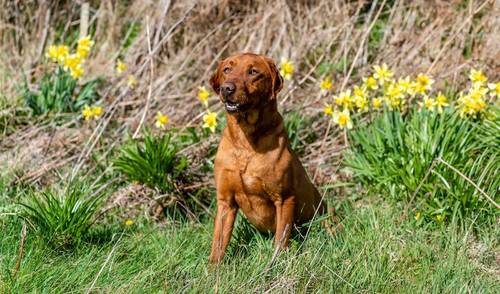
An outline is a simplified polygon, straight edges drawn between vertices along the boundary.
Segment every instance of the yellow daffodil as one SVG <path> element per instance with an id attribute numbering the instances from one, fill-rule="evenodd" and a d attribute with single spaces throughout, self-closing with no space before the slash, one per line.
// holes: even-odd
<path id="1" fill-rule="evenodd" d="M 384 84 L 387 81 L 391 79 L 394 74 L 393 73 L 391 70 L 390 71 L 388 67 L 385 63 L 381 66 L 377 65 L 374 66 L 375 74 L 374 72 L 373 76 L 380 84 Z"/>
<path id="2" fill-rule="evenodd" d="M 291 61 L 288 60 L 284 58 L 282 58 L 280 65 L 280 73 L 282 77 L 286 80 L 290 80 L 294 71 L 294 66 Z"/>
<path id="3" fill-rule="evenodd" d="M 84 73 L 84 71 L 80 64 L 74 68 L 72 68 L 70 69 L 70 73 L 71 77 L 75 79 L 79 79 Z"/>
<path id="4" fill-rule="evenodd" d="M 78 46 L 85 47 L 92 47 L 94 43 L 90 38 L 90 36 L 86 36 L 81 38 L 78 40 Z"/>
<path id="5" fill-rule="evenodd" d="M 436 216 L 436 220 L 437 222 L 441 222 L 444 218 L 445 217 L 441 214 L 437 215 Z"/>
<path id="6" fill-rule="evenodd" d="M 360 87 L 359 86 L 355 86 L 353 90 L 354 100 L 353 98 L 354 105 L 358 108 L 358 112 L 365 111 L 369 110 L 368 109 L 368 101 L 367 96 L 366 89 L 364 86 Z"/>
<path id="7" fill-rule="evenodd" d="M 116 65 L 116 69 L 117 73 L 121 74 L 122 73 L 126 71 L 127 69 L 127 67 L 125 63 L 120 60 L 118 60 Z"/>
<path id="8" fill-rule="evenodd" d="M 330 77 L 327 77 L 323 79 L 320 84 L 320 89 L 325 92 L 331 89 L 333 85 L 332 80 Z"/>
<path id="9" fill-rule="evenodd" d="M 445 96 L 440 92 L 439 92 L 435 99 L 435 104 L 437 108 L 439 113 L 442 113 L 444 107 L 449 106 L 448 100 L 446 96 Z"/>
<path id="10" fill-rule="evenodd" d="M 466 95 L 461 97 L 458 99 L 458 105 L 461 111 L 460 112 L 462 116 L 465 115 L 473 115 L 473 116 L 482 111 L 486 109 L 487 105 L 485 101 L 482 99 L 476 99 L 474 98 L 470 95 Z"/>
<path id="11" fill-rule="evenodd" d="M 55 62 L 58 60 L 58 47 L 54 45 L 50 45 L 45 56 Z"/>
<path id="12" fill-rule="evenodd" d="M 469 89 L 469 93 L 465 95 L 461 95 L 457 102 L 458 102 L 457 107 L 459 110 L 461 116 L 468 115 L 475 116 L 479 113 L 483 112 L 487 108 L 487 104 L 485 100 L 485 97 L 487 93 L 488 89 L 479 84 L 480 83 L 476 83 Z"/>
<path id="13" fill-rule="evenodd" d="M 163 114 L 159 111 L 158 110 L 156 117 L 156 121 L 155 126 L 158 128 L 164 129 L 166 125 L 167 125 L 169 121 L 169 117 L 168 116 Z"/>
<path id="14" fill-rule="evenodd" d="M 498 83 L 492 83 L 488 84 L 488 85 L 490 96 L 493 96 L 500 97 L 500 82 L 496 82 Z"/>
<path id="15" fill-rule="evenodd" d="M 379 88 L 378 85 L 377 80 L 372 76 L 371 76 L 367 78 L 363 78 L 364 85 L 367 89 L 372 90 L 377 90 Z"/>
<path id="16" fill-rule="evenodd" d="M 353 91 L 353 96 L 358 97 L 366 97 L 367 93 L 366 92 L 366 88 L 363 86 L 354 86 Z"/>
<path id="17" fill-rule="evenodd" d="M 392 110 L 396 109 L 400 109 L 403 105 L 405 101 L 404 100 L 404 93 L 402 88 L 396 83 L 392 81 L 389 81 L 385 90 L 384 95 L 387 106 Z"/>
<path id="18" fill-rule="evenodd" d="M 203 128 L 207 128 L 211 130 L 211 132 L 215 132 L 215 130 L 217 126 L 217 114 L 208 110 L 207 112 L 208 113 L 203 116 L 203 120 L 204 124 L 203 123 Z"/>
<path id="19" fill-rule="evenodd" d="M 103 113 L 103 108 L 99 106 L 96 106 L 92 108 L 93 114 L 95 118 L 96 118 L 100 117 Z"/>
<path id="20" fill-rule="evenodd" d="M 210 97 L 210 93 L 204 86 L 197 88 L 199 89 L 198 94 L 198 98 L 205 107 L 208 107 L 208 98 Z"/>
<path id="21" fill-rule="evenodd" d="M 481 70 L 479 70 L 471 69 L 469 76 L 470 81 L 474 84 L 484 85 L 487 81 L 487 78 Z"/>
<path id="22" fill-rule="evenodd" d="M 130 219 L 128 219 L 123 223 L 127 226 L 130 226 L 134 224 L 134 221 Z"/>
<path id="23" fill-rule="evenodd" d="M 432 89 L 432 85 L 434 81 L 430 76 L 420 73 L 417 77 L 415 83 L 413 83 L 413 89 L 414 93 L 421 94 L 425 94 L 426 92 L 427 91 Z"/>
<path id="24" fill-rule="evenodd" d="M 349 90 L 342 92 L 337 96 L 334 96 L 333 98 L 336 105 L 341 106 L 344 108 L 349 108 L 351 107 L 351 103 L 353 100 L 353 98 L 351 96 L 351 91 Z"/>
<path id="25" fill-rule="evenodd" d="M 77 49 L 76 54 L 77 54 L 82 58 L 87 58 L 89 54 L 90 50 L 90 48 L 82 47 L 77 47 Z"/>
<path id="26" fill-rule="evenodd" d="M 129 88 L 134 89 L 137 85 L 138 82 L 137 81 L 133 75 L 129 75 L 127 78 L 127 84 Z"/>
<path id="27" fill-rule="evenodd" d="M 82 58 L 84 58 L 88 57 L 90 50 L 94 43 L 90 38 L 90 36 L 86 36 L 79 39 L 76 51 L 78 55 Z"/>
<path id="28" fill-rule="evenodd" d="M 360 96 L 356 96 L 354 100 L 355 105 L 358 110 L 358 112 L 363 112 L 368 110 L 368 99 L 365 97 Z"/>
<path id="29" fill-rule="evenodd" d="M 54 62 L 59 62 L 57 63 L 64 64 L 65 59 L 69 54 L 69 47 L 64 45 L 55 46 L 53 45 L 51 46 L 50 46 L 46 55 L 49 58 Z"/>
<path id="30" fill-rule="evenodd" d="M 385 96 L 384 99 L 386 104 L 389 108 L 391 110 L 401 110 L 403 107 L 405 103 L 405 101 L 401 96 L 391 97 Z"/>
<path id="31" fill-rule="evenodd" d="M 425 108 L 428 110 L 433 111 L 435 106 L 436 106 L 436 101 L 434 99 L 427 97 L 429 96 L 424 96 L 423 102 L 419 102 L 420 109 Z"/>
<path id="32" fill-rule="evenodd" d="M 399 78 L 397 82 L 397 86 L 402 92 L 407 94 L 412 95 L 414 94 L 412 84 L 409 77 L 408 76 L 404 78 Z"/>
<path id="33" fill-rule="evenodd" d="M 83 108 L 82 113 L 83 118 L 86 120 L 88 120 L 92 118 L 93 116 L 93 112 L 91 108 L 87 105 L 86 104 Z"/>
<path id="34" fill-rule="evenodd" d="M 341 112 L 337 112 L 339 111 L 334 112 L 332 116 L 333 116 L 333 120 L 340 128 L 345 129 L 343 128 L 351 129 L 353 125 L 352 126 L 352 121 L 350 117 L 350 114 L 348 109 L 345 109 Z"/>
<path id="35" fill-rule="evenodd" d="M 374 98 L 372 99 L 372 103 L 373 109 L 375 109 L 376 110 L 381 108 L 382 104 L 382 98 Z"/>
<path id="36" fill-rule="evenodd" d="M 469 90 L 469 94 L 475 99 L 480 99 L 485 97 L 488 91 L 488 89 L 482 85 L 477 83 L 475 84 L 473 84 L 471 88 Z"/>
<path id="37" fill-rule="evenodd" d="M 67 70 L 72 70 L 76 68 L 82 64 L 82 58 L 77 54 L 70 54 L 72 55 L 68 55 L 64 60 L 64 69 Z"/>
<path id="38" fill-rule="evenodd" d="M 63 64 L 65 59 L 69 54 L 69 47 L 64 45 L 59 45 L 57 49 L 57 61 L 62 64 L 62 62 Z"/>
<path id="39" fill-rule="evenodd" d="M 329 115 L 329 116 L 333 114 L 333 109 L 332 105 L 331 105 L 327 103 L 325 103 L 325 107 L 324 107 L 323 111 L 325 115 Z"/>
<path id="40" fill-rule="evenodd" d="M 488 89 L 478 84 L 474 84 L 469 90 L 469 94 L 473 100 L 484 100 L 486 97 L 487 92 L 488 94 Z"/>
<path id="41" fill-rule="evenodd" d="M 102 107 L 98 106 L 89 107 L 88 105 L 85 105 L 82 110 L 82 115 L 85 120 L 93 119 L 97 119 L 102 115 L 104 111 Z"/>
<path id="42" fill-rule="evenodd" d="M 421 212 L 417 212 L 415 216 L 415 220 L 417 220 L 417 221 L 421 219 Z"/>

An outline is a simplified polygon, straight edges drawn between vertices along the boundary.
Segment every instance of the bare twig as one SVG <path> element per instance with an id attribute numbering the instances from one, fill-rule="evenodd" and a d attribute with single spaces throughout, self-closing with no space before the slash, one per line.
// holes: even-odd
<path id="1" fill-rule="evenodd" d="M 153 57 L 152 53 L 150 37 L 149 22 L 149 18 L 147 18 L 146 24 L 148 51 L 149 60 L 150 66 L 150 79 L 147 97 L 146 102 L 142 116 L 140 122 L 135 131 L 132 137 L 132 138 L 136 139 L 138 135 L 146 117 L 149 108 L 152 92 L 152 86 L 154 78 L 154 68 Z"/>
<path id="2" fill-rule="evenodd" d="M 48 34 L 51 15 L 50 3 L 46 9 L 44 22 L 44 26 L 40 40 L 40 44 L 38 50 L 37 59 L 37 63 L 41 57 L 42 57 L 46 42 Z"/>
<path id="3" fill-rule="evenodd" d="M 95 284 L 102 273 L 102 272 L 110 260 L 112 256 L 123 236 L 124 232 L 123 230 L 118 240 L 116 241 L 111 250 L 107 256 L 105 261 L 101 267 L 99 271 L 93 281 L 89 288 L 87 289 L 86 294 L 90 293 L 94 287 L 95 285 Z"/>

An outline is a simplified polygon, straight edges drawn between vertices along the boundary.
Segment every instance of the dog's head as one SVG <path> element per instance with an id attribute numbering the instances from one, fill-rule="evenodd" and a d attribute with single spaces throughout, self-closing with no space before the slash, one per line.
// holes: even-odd
<path id="1" fill-rule="evenodd" d="M 250 53 L 243 53 L 231 56 L 219 63 L 217 70 L 210 80 L 210 84 L 212 88 L 220 97 L 226 109 L 229 113 L 242 112 L 252 109 L 260 108 L 264 107 L 277 98 L 276 96 L 283 86 L 283 80 L 274 62 L 270 59 L 263 56 Z"/>

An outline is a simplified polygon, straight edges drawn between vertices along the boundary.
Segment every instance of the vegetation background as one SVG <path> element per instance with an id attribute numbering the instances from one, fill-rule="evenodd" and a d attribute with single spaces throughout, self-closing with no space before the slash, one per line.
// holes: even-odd
<path id="1" fill-rule="evenodd" d="M 214 1 L 3 1 L 0 17 L 0 292 L 207 292 L 411 292 L 500 292 L 500 215 L 486 202 L 480 202 L 477 215 L 470 214 L 459 220 L 450 215 L 445 222 L 415 220 L 411 201 L 389 201 L 385 190 L 372 191 L 359 183 L 345 164 L 346 132 L 332 126 L 330 120 L 322 114 L 326 99 L 318 86 L 325 75 L 333 79 L 333 92 L 343 91 L 371 74 L 373 65 L 385 63 L 400 76 L 428 73 L 436 80 L 434 88 L 454 94 L 466 87 L 469 68 L 480 68 L 492 82 L 500 79 L 500 2 L 495 0 L 473 1 L 284 1 Z M 246 51 L 267 55 L 278 63 L 283 57 L 293 62 L 296 71 L 279 96 L 279 108 L 285 117 L 292 144 L 316 184 L 321 187 L 330 205 L 337 207 L 345 230 L 334 237 L 314 222 L 306 239 L 296 238 L 289 252 L 274 257 L 270 237 L 258 233 L 240 216 L 227 263 L 212 270 L 207 263 L 214 211 L 212 161 L 224 121 L 222 107 L 214 94 L 207 99 L 211 111 L 219 113 L 220 123 L 215 135 L 201 127 L 205 109 L 196 96 L 201 86 L 205 86 L 218 61 L 234 52 Z M 42 77 L 51 70 L 44 55 L 51 44 L 64 44 L 75 47 L 79 38 L 89 35 L 95 43 L 84 66 L 85 72 L 77 85 L 64 84 L 63 91 L 84 93 L 80 100 L 103 107 L 105 113 L 97 120 L 82 120 L 80 103 L 62 111 L 36 111 L 30 104 L 42 90 Z M 488 165 L 488 192 L 498 204 L 498 159 Z M 166 171 L 171 175 L 161 188 L 148 175 Z M 169 116 L 166 130 L 154 127 L 158 111 Z M 498 119 L 490 137 L 498 148 Z M 126 64 L 125 74 L 118 74 L 115 69 L 119 60 Z M 126 170 L 147 170 L 146 174 L 131 174 Z M 155 156 L 172 159 L 161 163 Z M 475 200 L 482 197 L 470 188 Z M 132 87 L 128 76 L 133 76 L 136 81 Z M 475 222 L 486 214 L 488 221 Z M 31 214 L 21 204 L 34 208 Z M 488 149 L 496 157 L 499 149 Z"/>

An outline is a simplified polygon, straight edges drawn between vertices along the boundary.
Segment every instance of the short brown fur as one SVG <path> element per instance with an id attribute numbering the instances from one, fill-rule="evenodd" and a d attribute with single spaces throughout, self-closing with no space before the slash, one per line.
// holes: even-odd
<path id="1" fill-rule="evenodd" d="M 213 90 L 220 95 L 222 102 L 227 105 L 228 101 L 221 92 L 221 86 L 229 83 L 234 86 L 230 102 L 242 106 L 245 110 L 227 112 L 227 126 L 224 130 L 215 160 L 215 180 L 217 192 L 217 210 L 211 254 L 209 260 L 213 263 L 220 263 L 230 239 L 237 211 L 239 207 L 251 223 L 261 231 L 270 231 L 275 233 L 275 247 L 279 249 L 287 246 L 293 224 L 300 224 L 312 219 L 316 213 L 321 214 L 325 212 L 325 206 L 318 191 L 311 182 L 298 158 L 291 149 L 281 116 L 277 110 L 276 97 L 284 82 L 273 61 L 266 57 L 250 53 L 234 54 L 220 63 L 215 74 L 210 80 Z"/>

